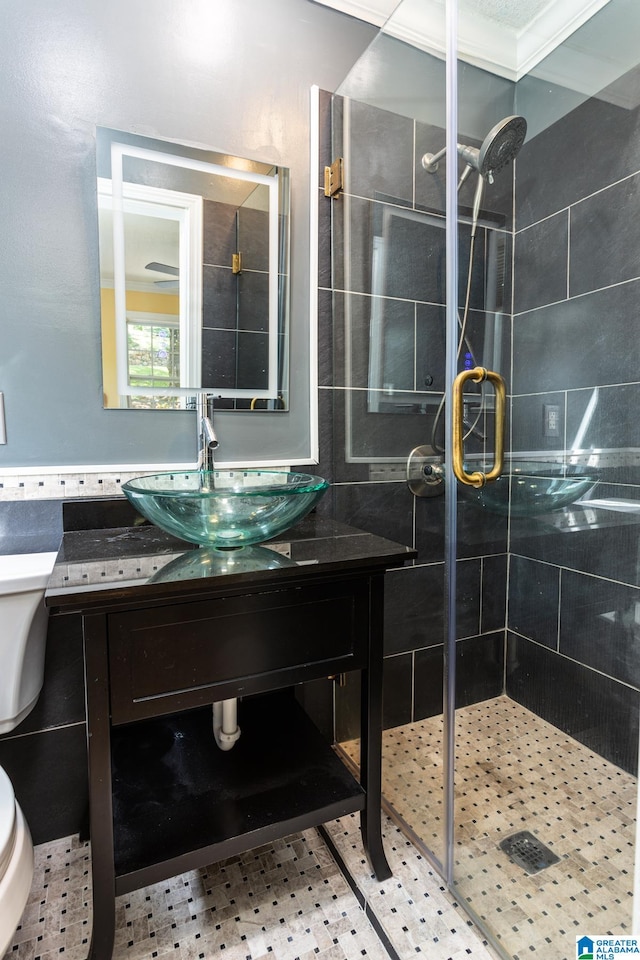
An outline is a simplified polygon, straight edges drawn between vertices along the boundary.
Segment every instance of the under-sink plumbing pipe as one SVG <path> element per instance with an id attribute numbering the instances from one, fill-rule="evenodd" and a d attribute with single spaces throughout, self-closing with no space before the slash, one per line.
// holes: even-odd
<path id="1" fill-rule="evenodd" d="M 233 746 L 240 736 L 241 732 L 237 722 L 237 699 L 233 698 L 213 703 L 213 731 L 216 742 L 219 748 L 224 751 L 230 750 Z"/>

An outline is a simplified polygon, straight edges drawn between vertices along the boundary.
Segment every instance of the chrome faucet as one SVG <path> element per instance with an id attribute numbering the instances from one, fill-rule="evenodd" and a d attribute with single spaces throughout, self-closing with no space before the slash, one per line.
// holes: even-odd
<path id="1" fill-rule="evenodd" d="M 201 393 L 196 397 L 198 444 L 198 456 L 197 469 L 201 471 L 214 471 L 214 452 L 219 445 L 213 424 L 213 395 Z"/>

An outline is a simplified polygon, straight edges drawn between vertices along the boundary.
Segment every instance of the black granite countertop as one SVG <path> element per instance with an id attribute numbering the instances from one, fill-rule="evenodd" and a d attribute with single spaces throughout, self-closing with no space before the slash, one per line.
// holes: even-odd
<path id="1" fill-rule="evenodd" d="M 281 536 L 264 544 L 237 549 L 221 550 L 195 546 L 175 538 L 150 524 L 96 529 L 66 530 L 46 592 L 45 601 L 53 613 L 92 611 L 135 604 L 190 598 L 205 594 L 235 592 L 256 584 L 295 580 L 312 575 L 325 576 L 368 570 L 382 570 L 402 565 L 416 556 L 416 551 L 411 548 L 328 519 L 312 514 Z"/>

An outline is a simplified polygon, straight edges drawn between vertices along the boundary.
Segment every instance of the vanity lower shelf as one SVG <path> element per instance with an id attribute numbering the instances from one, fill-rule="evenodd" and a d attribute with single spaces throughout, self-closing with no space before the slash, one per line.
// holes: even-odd
<path id="1" fill-rule="evenodd" d="M 291 689 L 246 699 L 239 704 L 239 723 L 243 734 L 230 752 L 220 751 L 213 738 L 211 706 L 112 729 L 112 755 L 116 894 L 121 894 L 258 846 L 269 841 L 365 808 L 365 792 L 298 704 Z"/>

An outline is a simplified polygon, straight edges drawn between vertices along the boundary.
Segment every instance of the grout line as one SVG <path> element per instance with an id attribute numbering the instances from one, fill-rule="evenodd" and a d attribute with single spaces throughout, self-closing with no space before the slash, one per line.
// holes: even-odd
<path id="1" fill-rule="evenodd" d="M 567 300 L 570 299 L 570 279 L 571 257 L 571 217 L 570 208 L 567 208 L 567 238 L 566 261 L 566 294 Z"/>
<path id="2" fill-rule="evenodd" d="M 479 595 L 478 635 L 482 635 L 483 631 L 482 627 L 483 625 L 483 611 L 484 581 L 484 556 L 479 557 L 480 563 L 480 572 Z"/>
<path id="3" fill-rule="evenodd" d="M 328 848 L 345 880 L 351 889 L 372 926 L 382 945 L 391 960 L 402 960 L 395 949 L 375 911 L 370 905 L 355 879 L 350 872 L 345 862 L 323 823 L 317 829 Z"/>
<path id="4" fill-rule="evenodd" d="M 556 653 L 560 654 L 560 630 L 561 624 L 562 602 L 562 589 L 563 571 L 561 568 L 558 572 L 558 597 L 556 639 Z"/>

